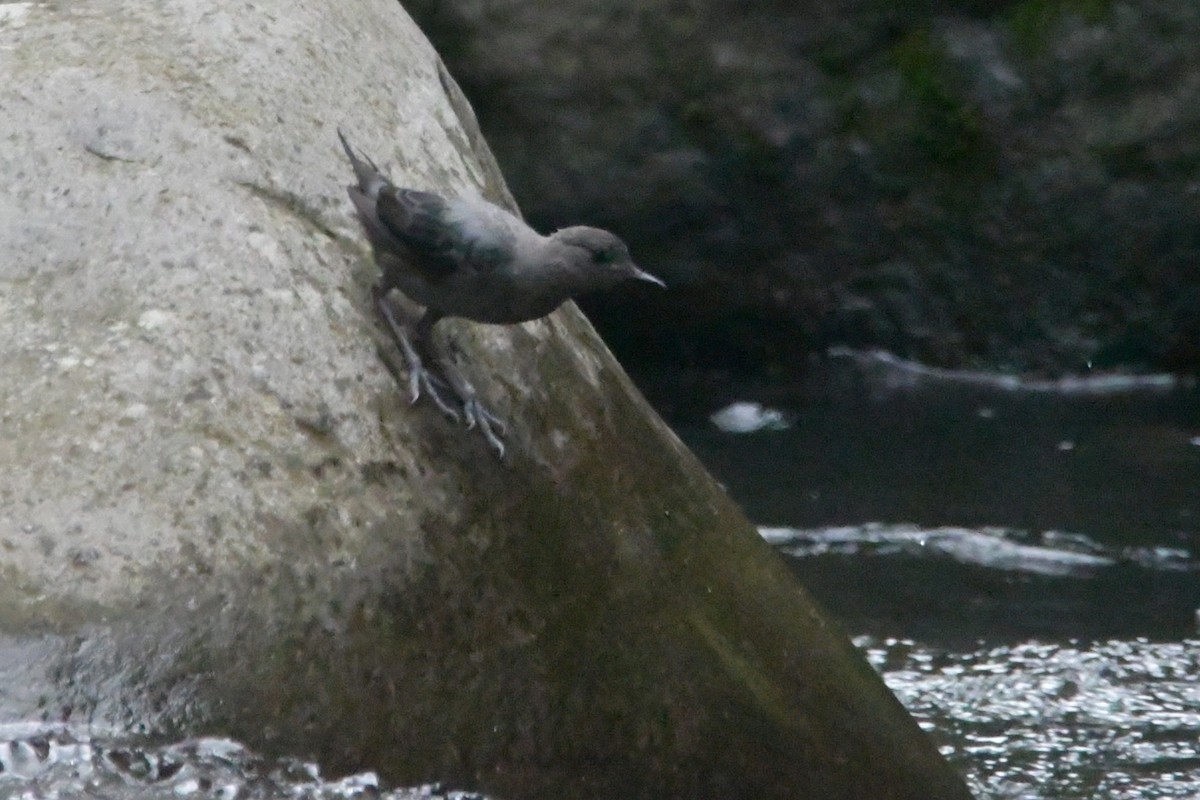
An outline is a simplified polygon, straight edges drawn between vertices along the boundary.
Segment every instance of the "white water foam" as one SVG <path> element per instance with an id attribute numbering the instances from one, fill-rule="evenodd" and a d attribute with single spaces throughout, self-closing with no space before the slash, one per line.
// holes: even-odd
<path id="1" fill-rule="evenodd" d="M 726 433 L 743 434 L 766 430 L 784 430 L 791 426 L 791 421 L 785 413 L 776 409 L 765 407 L 755 402 L 740 401 L 734 402 L 711 415 L 709 419 L 715 427 Z"/>
<path id="2" fill-rule="evenodd" d="M 335 780 L 323 778 L 316 764 L 298 759 L 269 759 L 257 755 L 240 743 L 229 738 L 205 737 L 157 746 L 70 726 L 48 726 L 44 723 L 14 723 L 0 725 L 0 798 L 19 798 L 23 800 L 65 800 L 76 797 L 91 800 L 175 800 L 183 796 L 219 800 L 405 800 L 484 800 L 482 795 L 445 790 L 434 784 L 385 790 L 375 772 L 367 771 Z"/>
<path id="3" fill-rule="evenodd" d="M 846 555 L 939 557 L 992 569 L 1057 577 L 1086 577 L 1104 569 L 1123 563 L 1159 570 L 1194 570 L 1200 567 L 1188 551 L 1176 548 L 1130 548 L 1119 550 L 1107 548 L 1082 534 L 1048 531 L 1037 534 L 997 527 L 972 528 L 948 526 L 927 528 L 911 524 L 868 523 L 861 525 L 808 529 L 764 526 L 758 529 L 765 540 L 789 555 L 800 558 L 831 554 Z"/>
<path id="4" fill-rule="evenodd" d="M 869 371 L 890 388 L 912 388 L 920 385 L 942 383 L 1008 391 L 1070 395 L 1105 396 L 1141 392 L 1166 392 L 1181 387 L 1181 378 L 1168 374 L 1126 374 L 1116 373 L 1068 375 L 1052 379 L 1043 379 L 992 372 L 934 367 L 902 358 L 883 350 L 859 350 L 843 347 L 831 347 L 826 354 L 832 359 L 847 360 L 865 371 Z"/>

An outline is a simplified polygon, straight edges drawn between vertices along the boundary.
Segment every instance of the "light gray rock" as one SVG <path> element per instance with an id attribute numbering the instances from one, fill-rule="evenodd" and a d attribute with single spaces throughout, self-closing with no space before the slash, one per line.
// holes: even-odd
<path id="1" fill-rule="evenodd" d="M 6 31 L 3 145 L 0 160 L 6 181 L 1 333 L 8 371 L 3 385 L 3 464 L 29 464 L 6 475 L 4 521 L 7 548 L 39 582 L 53 580 L 64 557 L 77 552 L 77 578 L 62 596 L 82 603 L 143 590 L 149 568 L 174 568 L 199 531 L 212 540 L 204 559 L 231 567 L 273 562 L 279 555 L 253 534 L 266 518 L 289 517 L 315 504 L 361 515 L 360 525 L 437 502 L 452 489 L 417 465 L 429 459 L 409 421 L 425 419 L 425 409 L 392 408 L 392 426 L 378 419 L 395 386 L 373 349 L 374 316 L 361 300 L 374 271 L 345 201 L 346 170 L 332 130 L 337 121 L 355 121 L 383 153 L 408 152 L 411 163 L 393 166 L 413 183 L 504 192 L 486 152 L 471 150 L 442 87 L 437 57 L 414 28 L 400 27 L 392 44 L 378 38 L 380 26 L 398 27 L 388 3 L 351 11 L 263 9 L 249 31 L 245 14 L 183 2 L 151 11 L 134 4 L 109 3 L 111 17 L 34 5 L 21 28 Z M 364 496 L 357 472 L 383 462 L 414 478 L 397 483 L 423 498 L 373 502 Z M 491 343 L 489 359 L 509 368 L 512 396 L 535 400 L 532 372 L 515 367 L 510 336 L 495 329 L 475 334 Z M 326 25 L 342 25 L 342 38 L 326 40 L 336 68 L 314 63 L 306 36 Z M 523 431 L 529 457 L 544 457 L 545 438 Z M 392 64 L 365 59 L 373 36 L 375 51 L 399 51 Z M 526 335 L 552 335 L 562 323 L 545 323 Z M 370 73 L 383 69 L 395 77 L 383 84 Z M 46 535 L 55 541 L 51 558 L 44 557 Z"/>
<path id="2" fill-rule="evenodd" d="M 96 2 L 0 5 L 0 461 L 0 720 L 43 718 L 152 734 L 233 736 L 262 751 L 316 758 L 329 770 L 370 768 L 395 781 L 449 780 L 513 797 L 750 796 L 965 798 L 966 790 L 840 632 L 829 625 L 737 510 L 645 404 L 574 307 L 515 328 L 448 323 L 446 333 L 487 402 L 511 419 L 508 466 L 427 405 L 410 406 L 376 352 L 385 339 L 371 308 L 369 287 L 377 274 L 344 193 L 348 173 L 333 131 L 340 124 L 404 184 L 511 202 L 467 105 L 426 41 L 394 2 Z"/>

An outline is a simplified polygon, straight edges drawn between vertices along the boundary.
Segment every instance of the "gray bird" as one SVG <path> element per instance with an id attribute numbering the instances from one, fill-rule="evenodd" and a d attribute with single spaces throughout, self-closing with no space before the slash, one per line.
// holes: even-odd
<path id="1" fill-rule="evenodd" d="M 469 428 L 478 426 L 491 446 L 503 457 L 503 422 L 479 403 L 474 387 L 434 348 L 432 328 L 441 318 L 460 317 L 483 323 L 514 324 L 543 317 L 574 296 L 636 278 L 665 287 L 665 283 L 634 265 L 626 245 L 611 232 L 584 226 L 569 227 L 544 237 L 508 211 L 484 200 L 472 198 L 447 198 L 425 191 L 395 187 L 367 156 L 356 154 L 340 130 L 338 134 L 358 181 L 347 189 L 383 274 L 375 290 L 375 304 L 407 359 L 411 400 L 415 403 L 424 389 L 443 412 L 457 419 L 459 414 L 442 393 L 447 387 L 456 395 Z M 411 333 L 399 321 L 386 295 L 394 288 L 426 309 Z M 427 357 L 438 367 L 436 374 L 423 364 Z"/>

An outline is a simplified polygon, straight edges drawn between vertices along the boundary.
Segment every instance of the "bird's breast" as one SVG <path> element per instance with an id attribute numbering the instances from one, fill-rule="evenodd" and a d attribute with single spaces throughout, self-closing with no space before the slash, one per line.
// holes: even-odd
<path id="1" fill-rule="evenodd" d="M 497 324 L 512 324 L 540 318 L 552 312 L 567 298 L 565 294 L 554 292 L 545 287 L 522 281 L 502 272 L 484 273 L 462 270 L 433 281 L 413 270 L 397 276 L 393 282 L 400 291 L 416 303 L 437 310 L 444 316 L 460 317 L 479 322 Z"/>

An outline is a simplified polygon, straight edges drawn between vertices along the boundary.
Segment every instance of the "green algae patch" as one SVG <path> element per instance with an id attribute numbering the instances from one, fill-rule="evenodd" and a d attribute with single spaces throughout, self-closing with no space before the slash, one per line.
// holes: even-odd
<path id="1" fill-rule="evenodd" d="M 786 705 L 783 693 L 761 666 L 753 663 L 729 638 L 725 636 L 699 612 L 689 617 L 691 623 L 707 644 L 712 654 L 734 682 L 744 687 L 754 698 L 756 705 L 775 718 L 775 722 L 783 726 L 795 725 L 798 720 L 786 712 Z"/>
<path id="2" fill-rule="evenodd" d="M 1072 15 L 1089 24 L 1095 24 L 1105 19 L 1110 15 L 1113 4 L 1112 0 L 1023 0 L 1004 10 L 1002 16 L 1018 45 L 1031 54 L 1042 54 L 1053 37 L 1057 26 L 1064 17 Z"/>

